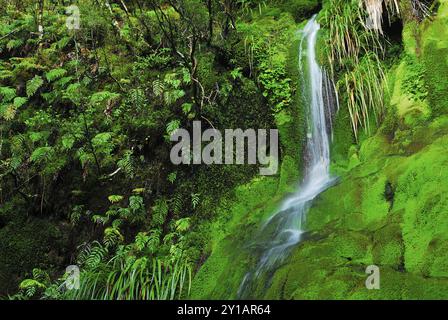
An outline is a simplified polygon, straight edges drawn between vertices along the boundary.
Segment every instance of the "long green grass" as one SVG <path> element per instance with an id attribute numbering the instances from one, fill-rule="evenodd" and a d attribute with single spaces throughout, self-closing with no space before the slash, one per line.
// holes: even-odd
<path id="1" fill-rule="evenodd" d="M 339 79 L 337 87 L 341 97 L 345 97 L 355 138 L 358 139 L 359 131 L 363 128 L 366 132 L 370 132 L 370 120 L 375 119 L 378 123 L 384 115 L 384 105 L 386 77 L 382 63 L 387 42 L 382 35 L 382 12 L 384 3 L 389 16 L 399 14 L 399 4 L 397 0 L 329 0 L 325 8 L 322 18 L 323 25 L 329 30 L 327 39 L 328 43 L 327 55 L 332 77 Z M 376 22 L 373 26 L 368 24 L 369 19 Z"/>
<path id="2" fill-rule="evenodd" d="M 191 266 L 180 257 L 176 259 L 167 260 L 145 257 L 135 257 L 124 247 L 121 251 L 114 255 L 113 258 L 106 262 L 99 262 L 89 266 L 96 258 L 97 254 L 91 249 L 84 264 L 84 269 L 80 275 L 80 284 L 79 289 L 66 290 L 61 298 L 71 300 L 169 300 L 180 299 L 188 295 L 191 289 L 192 271 Z"/>

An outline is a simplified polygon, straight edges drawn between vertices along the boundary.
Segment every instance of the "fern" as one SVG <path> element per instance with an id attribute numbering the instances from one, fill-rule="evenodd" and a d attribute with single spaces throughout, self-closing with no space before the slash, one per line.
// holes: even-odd
<path id="1" fill-rule="evenodd" d="M 30 160 L 31 162 L 40 163 L 47 161 L 50 159 L 54 151 L 52 147 L 41 147 L 34 150 L 30 157 Z"/>
<path id="2" fill-rule="evenodd" d="M 132 190 L 133 193 L 140 194 L 144 193 L 146 190 L 145 188 L 136 188 Z"/>
<path id="3" fill-rule="evenodd" d="M 164 94 L 164 101 L 167 105 L 171 105 L 173 104 L 185 95 L 185 91 L 175 89 L 177 90 L 165 91 Z"/>
<path id="4" fill-rule="evenodd" d="M 108 249 L 95 240 L 92 244 L 86 245 L 84 249 L 81 252 L 78 257 L 78 264 L 83 266 L 88 269 L 94 269 L 99 266 L 102 261 L 104 260 L 108 253 Z"/>
<path id="5" fill-rule="evenodd" d="M 159 80 L 154 80 L 153 83 L 153 93 L 155 97 L 159 97 L 163 95 L 164 90 L 164 86 L 162 82 Z"/>
<path id="6" fill-rule="evenodd" d="M 27 82 L 26 89 L 26 93 L 28 97 L 30 97 L 34 95 L 37 91 L 44 83 L 43 79 L 40 76 L 36 75 L 35 77 Z"/>
<path id="7" fill-rule="evenodd" d="M 75 142 L 75 139 L 73 135 L 64 135 L 61 140 L 62 146 L 64 151 L 65 150 L 70 150 L 73 146 Z"/>
<path id="8" fill-rule="evenodd" d="M 93 105 L 96 105 L 113 100 L 117 99 L 121 96 L 119 94 L 107 91 L 100 91 L 102 92 L 97 92 L 92 95 L 90 99 L 90 103 Z"/>
<path id="9" fill-rule="evenodd" d="M 61 68 L 56 68 L 58 69 L 49 70 L 51 71 L 47 72 L 45 76 L 48 81 L 48 82 L 52 82 L 58 79 L 59 79 L 64 76 L 67 72 L 65 69 Z"/>
<path id="10" fill-rule="evenodd" d="M 10 50 L 17 48 L 18 48 L 24 44 L 24 41 L 21 39 L 13 39 L 7 42 L 6 47 L 9 51 Z"/>
<path id="11" fill-rule="evenodd" d="M 8 87 L 0 87 L 0 96 L 2 97 L 2 101 L 5 103 L 11 102 L 16 96 L 16 90 L 12 88 Z"/>
<path id="12" fill-rule="evenodd" d="M 180 219 L 175 222 L 176 230 L 176 231 L 180 232 L 184 232 L 188 230 L 190 227 L 190 218 L 182 218 L 184 219 Z"/>
<path id="13" fill-rule="evenodd" d="M 35 62 L 37 58 L 32 56 L 32 57 L 19 58 L 17 57 L 11 58 L 10 61 L 14 66 L 14 70 L 15 74 L 22 72 L 34 71 L 43 69 L 43 67 Z"/>
<path id="14" fill-rule="evenodd" d="M 134 168 L 134 164 L 132 156 L 133 152 L 131 151 L 126 151 L 124 154 L 123 158 L 117 162 L 118 167 L 122 169 L 128 176 L 132 178 L 133 177 L 135 173 Z"/>
<path id="15" fill-rule="evenodd" d="M 26 289 L 30 287 L 46 288 L 45 287 L 45 285 L 36 280 L 32 279 L 26 279 L 22 281 L 19 286 L 20 289 Z"/>
<path id="16" fill-rule="evenodd" d="M 170 136 L 176 132 L 176 130 L 178 130 L 180 126 L 180 120 L 172 120 L 167 124 L 166 129 L 167 134 Z"/>
<path id="17" fill-rule="evenodd" d="M 107 216 L 98 215 L 94 215 L 93 217 L 92 215 L 92 221 L 97 224 L 106 225 L 109 221 L 109 217 Z"/>
<path id="18" fill-rule="evenodd" d="M 200 194 L 196 193 L 192 193 L 191 196 L 191 202 L 194 210 L 196 208 L 200 201 Z"/>
<path id="19" fill-rule="evenodd" d="M 193 105 L 190 103 L 184 103 L 182 106 L 182 110 L 185 115 L 191 114 L 190 113 L 192 110 Z"/>
<path id="20" fill-rule="evenodd" d="M 108 195 L 108 199 L 112 204 L 117 203 L 123 200 L 124 197 L 120 195 L 110 195 L 109 197 Z"/>
<path id="21" fill-rule="evenodd" d="M 168 206 L 165 200 L 160 200 L 160 199 L 156 201 L 156 202 L 152 209 L 153 209 L 153 218 L 154 224 L 158 226 L 162 225 L 165 221 L 166 216 L 168 213 Z"/>
<path id="22" fill-rule="evenodd" d="M 156 230 L 151 230 L 148 241 L 147 241 L 146 245 L 148 249 L 151 253 L 155 253 L 159 249 L 160 243 L 161 231 L 158 229 L 154 229 Z"/>
<path id="23" fill-rule="evenodd" d="M 177 176 L 177 172 L 173 172 L 169 174 L 167 178 L 168 181 L 173 184 L 176 180 Z"/>
<path id="24" fill-rule="evenodd" d="M 191 76 L 189 70 L 186 68 L 182 68 L 182 79 L 183 83 L 189 85 L 187 84 L 191 84 Z"/>
<path id="25" fill-rule="evenodd" d="M 24 97 L 18 97 L 14 98 L 13 104 L 16 109 L 20 108 L 21 107 L 25 104 L 27 103 L 28 99 Z"/>
<path id="26" fill-rule="evenodd" d="M 40 289 L 45 289 L 46 287 L 45 285 L 38 281 L 34 279 L 25 279 L 20 283 L 19 288 L 20 290 L 24 292 L 25 297 L 30 298 L 31 298 L 36 295 L 37 291 Z"/>
<path id="27" fill-rule="evenodd" d="M 9 121 L 13 119 L 14 119 L 17 110 L 16 109 L 13 105 L 0 105 L 0 114 L 5 120 Z"/>
<path id="28" fill-rule="evenodd" d="M 63 98 L 69 100 L 73 102 L 74 104 L 79 105 L 79 104 L 81 100 L 81 89 L 80 91 L 81 85 L 78 83 L 74 83 L 69 85 L 68 86 L 64 91 L 63 94 Z"/>
<path id="29" fill-rule="evenodd" d="M 144 210 L 144 205 L 143 198 L 139 196 L 131 196 L 129 199 L 129 208 L 134 212 L 141 210 Z"/>
<path id="30" fill-rule="evenodd" d="M 142 251 L 146 246 L 150 238 L 147 234 L 148 233 L 140 232 L 136 235 L 135 240 L 135 245 L 138 251 Z"/>
<path id="31" fill-rule="evenodd" d="M 180 214 L 182 210 L 183 204 L 183 198 L 181 194 L 175 194 L 175 195 L 172 200 L 172 204 L 173 212 L 176 214 Z"/>
<path id="32" fill-rule="evenodd" d="M 124 240 L 124 238 L 117 227 L 111 227 L 105 228 L 103 242 L 107 249 L 108 248 L 112 247 Z"/>
<path id="33" fill-rule="evenodd" d="M 65 89 L 69 83 L 73 80 L 73 77 L 69 76 L 68 77 L 64 77 L 55 81 L 53 84 L 55 88 L 61 89 Z"/>

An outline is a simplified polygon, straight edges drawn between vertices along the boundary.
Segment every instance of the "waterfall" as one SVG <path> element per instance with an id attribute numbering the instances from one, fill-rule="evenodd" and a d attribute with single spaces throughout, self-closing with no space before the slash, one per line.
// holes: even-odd
<path id="1" fill-rule="evenodd" d="M 305 152 L 305 168 L 304 178 L 297 192 L 292 196 L 284 201 L 277 213 L 265 222 L 260 233 L 264 239 L 255 244 L 261 251 L 258 263 L 254 269 L 245 275 L 238 292 L 239 298 L 250 298 L 257 280 L 262 280 L 274 272 L 279 265 L 290 252 L 293 247 L 300 242 L 304 232 L 303 225 L 313 199 L 330 186 L 334 180 L 329 173 L 330 161 L 330 152 L 331 120 L 337 100 L 333 93 L 334 89 L 331 82 L 316 60 L 316 47 L 317 37 L 320 26 L 316 20 L 316 15 L 307 23 L 302 32 L 302 38 L 299 48 L 299 66 L 303 82 L 304 101 L 307 108 L 307 136 Z"/>

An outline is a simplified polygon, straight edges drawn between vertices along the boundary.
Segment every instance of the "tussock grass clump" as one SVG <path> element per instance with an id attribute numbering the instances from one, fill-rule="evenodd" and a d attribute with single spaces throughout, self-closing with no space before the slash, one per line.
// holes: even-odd
<path id="1" fill-rule="evenodd" d="M 346 103 L 349 110 L 353 130 L 356 140 L 360 129 L 364 129 L 367 134 L 370 129 L 370 119 L 374 118 L 377 122 L 381 121 L 384 111 L 384 102 L 386 77 L 383 68 L 381 60 L 384 56 L 386 41 L 382 36 L 383 32 L 383 11 L 385 7 L 389 17 L 400 14 L 398 0 L 330 0 L 325 8 L 322 21 L 329 31 L 328 40 L 328 61 L 331 67 L 332 76 L 338 78 L 338 90 L 346 99 Z"/>
<path id="2" fill-rule="evenodd" d="M 347 103 L 353 130 L 356 137 L 360 126 L 368 132 L 370 129 L 370 118 L 373 116 L 378 123 L 384 115 L 384 101 L 383 97 L 384 93 L 383 84 L 387 80 L 381 65 L 381 62 L 376 54 L 371 53 L 364 56 L 359 62 L 356 68 L 345 73 L 343 78 L 338 82 L 337 86 L 340 91 L 344 90 L 347 98 Z"/>
<path id="3" fill-rule="evenodd" d="M 98 244 L 86 254 L 86 259 L 83 264 L 84 268 L 80 275 L 79 290 L 67 290 L 60 298 L 72 300 L 84 300 L 88 299 L 99 300 L 169 300 L 180 299 L 184 294 L 189 295 L 192 277 L 191 267 L 185 260 L 180 257 L 173 259 L 162 259 L 146 257 L 136 257 L 129 252 L 129 248 L 124 247 L 111 259 L 105 262 L 103 255 L 107 254 L 104 247 Z"/>

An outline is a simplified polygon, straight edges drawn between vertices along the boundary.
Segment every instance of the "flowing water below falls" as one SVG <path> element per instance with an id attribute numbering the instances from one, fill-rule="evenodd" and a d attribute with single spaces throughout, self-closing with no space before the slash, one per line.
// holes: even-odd
<path id="1" fill-rule="evenodd" d="M 304 102 L 308 108 L 308 126 L 305 160 L 305 172 L 303 181 L 295 194 L 284 201 L 277 213 L 272 216 L 264 225 L 261 231 L 261 239 L 253 245 L 261 252 L 258 263 L 253 270 L 246 274 L 240 287 L 238 294 L 239 298 L 253 298 L 253 292 L 256 286 L 263 281 L 267 285 L 272 274 L 290 252 L 293 247 L 301 241 L 304 221 L 313 199 L 330 186 L 334 180 L 330 175 L 329 169 L 330 163 L 330 150 L 329 143 L 331 132 L 331 120 L 336 99 L 332 96 L 333 88 L 325 73 L 318 64 L 316 58 L 316 45 L 317 37 L 320 26 L 316 21 L 315 15 L 307 24 L 302 31 L 302 39 L 299 49 L 299 66 L 303 79 Z"/>

